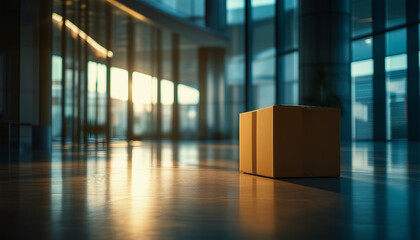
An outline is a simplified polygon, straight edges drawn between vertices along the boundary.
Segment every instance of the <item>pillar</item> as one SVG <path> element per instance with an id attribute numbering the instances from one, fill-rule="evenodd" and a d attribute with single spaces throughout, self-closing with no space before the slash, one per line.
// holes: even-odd
<path id="1" fill-rule="evenodd" d="M 350 56 L 350 39 L 351 27 L 350 0 L 300 0 L 299 23 L 299 62 L 300 94 L 300 104 L 307 105 L 311 105 L 337 107 L 341 107 L 341 139 L 346 140 L 351 140 L 351 99 Z"/>
<path id="2" fill-rule="evenodd" d="M 372 18 L 376 20 L 372 22 L 373 32 L 382 32 L 381 34 L 377 34 L 373 35 L 373 58 L 374 64 L 373 68 L 374 72 L 373 79 L 373 118 L 374 122 L 373 127 L 373 140 L 378 141 L 385 141 L 387 138 L 386 111 L 386 85 L 385 62 L 384 60 L 386 56 L 385 53 L 386 44 L 384 30 L 385 32 L 385 2 L 381 0 L 372 0 L 372 7 L 373 11 L 372 14 Z"/>
<path id="3" fill-rule="evenodd" d="M 52 46 L 52 21 L 51 17 L 52 13 L 52 0 L 47 0 L 43 1 L 39 1 L 40 7 L 40 18 L 39 41 L 39 123 L 33 127 L 33 147 L 41 149 L 51 149 L 51 108 L 52 104 L 51 97 L 51 87 L 52 83 L 51 78 L 51 68 Z"/>
<path id="4" fill-rule="evenodd" d="M 210 139 L 220 139 L 224 137 L 223 121 L 224 107 L 223 109 L 224 97 L 224 71 L 225 73 L 224 65 L 225 53 L 223 48 L 211 47 L 201 47 L 198 52 L 199 66 L 199 89 L 200 93 L 199 112 L 199 139 L 203 140 Z"/>
<path id="5" fill-rule="evenodd" d="M 127 113 L 127 140 L 133 140 L 133 120 L 134 116 L 133 93 L 133 83 L 134 61 L 134 20 L 131 16 L 127 16 L 127 60 L 128 82 L 128 101 L 127 108 L 128 106 Z"/>
<path id="6" fill-rule="evenodd" d="M 213 29 L 217 31 L 222 31 L 225 29 L 226 25 L 226 0 L 220 0 L 216 1 L 212 0 L 206 0 L 205 10 L 206 12 L 205 16 L 206 26 Z"/>
<path id="7" fill-rule="evenodd" d="M 406 5 L 407 11 L 407 22 L 409 25 L 407 28 L 407 96 L 407 120 L 408 140 L 413 141 L 420 141 L 420 100 L 419 69 L 419 60 L 418 56 L 419 48 L 418 39 L 419 33 L 417 21 L 418 17 L 418 1 L 407 1 Z"/>
<path id="8" fill-rule="evenodd" d="M 172 139 L 174 140 L 178 140 L 179 138 L 179 114 L 178 93 L 178 86 L 180 78 L 179 72 L 180 64 L 180 53 L 179 49 L 180 41 L 179 36 L 177 33 L 173 33 L 172 36 L 172 76 L 174 87 L 174 96 L 173 111 L 172 132 Z"/>

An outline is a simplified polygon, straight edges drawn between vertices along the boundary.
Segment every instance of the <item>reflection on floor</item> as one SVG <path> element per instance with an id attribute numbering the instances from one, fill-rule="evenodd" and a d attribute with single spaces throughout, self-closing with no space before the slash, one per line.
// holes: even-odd
<path id="1" fill-rule="evenodd" d="M 238 173 L 238 145 L 232 144 L 183 142 L 176 144 L 170 143 L 138 142 L 129 146 L 125 143 L 114 143 L 109 149 L 93 145 L 84 150 L 69 146 L 56 146 L 50 154 L 37 152 L 1 154 L 0 171 L 0 209 L 1 223 L 0 239 L 20 238 L 87 239 L 109 238 L 122 239 L 276 239 L 282 238 L 325 239 L 420 239 L 420 143 L 395 142 L 391 143 L 377 143 L 365 142 L 344 144 L 342 148 L 342 178 L 295 179 L 275 180 Z"/>

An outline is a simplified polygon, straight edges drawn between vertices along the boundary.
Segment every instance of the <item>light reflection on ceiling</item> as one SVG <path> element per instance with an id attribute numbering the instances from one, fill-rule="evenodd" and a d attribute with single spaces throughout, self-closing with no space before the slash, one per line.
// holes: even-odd
<path id="1" fill-rule="evenodd" d="M 113 52 L 109 50 L 108 50 L 99 44 L 92 38 L 83 31 L 69 20 L 65 18 L 65 24 L 67 28 L 71 30 L 74 34 L 84 40 L 94 49 L 96 54 L 100 57 L 107 58 L 107 57 L 112 58 L 113 56 Z M 61 25 L 63 21 L 63 17 L 57 13 L 53 13 L 52 15 L 52 19 L 56 22 Z"/>

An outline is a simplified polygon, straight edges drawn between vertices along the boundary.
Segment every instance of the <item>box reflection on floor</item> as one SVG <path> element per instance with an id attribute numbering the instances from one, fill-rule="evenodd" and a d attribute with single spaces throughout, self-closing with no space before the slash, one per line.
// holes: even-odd
<path id="1" fill-rule="evenodd" d="M 240 172 L 248 173 L 275 178 L 300 177 L 335 177 L 340 175 L 340 110 L 335 108 L 299 106 L 274 106 L 240 114 Z"/>

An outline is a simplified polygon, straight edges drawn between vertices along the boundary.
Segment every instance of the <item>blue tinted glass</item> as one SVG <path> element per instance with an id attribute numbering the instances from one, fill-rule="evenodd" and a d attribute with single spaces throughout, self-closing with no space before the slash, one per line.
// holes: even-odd
<path id="1" fill-rule="evenodd" d="M 408 55 L 404 54 L 397 55 L 391 56 L 385 58 L 386 76 L 386 100 L 387 106 L 387 139 L 401 139 L 406 138 L 407 134 L 406 97 L 406 88 L 407 66 L 407 56 Z"/>
<path id="2" fill-rule="evenodd" d="M 299 102 L 299 83 L 298 72 L 299 74 L 298 67 L 298 52 L 295 52 L 282 56 L 282 65 L 283 81 L 281 85 L 281 103 L 284 104 L 297 105 Z"/>
<path id="3" fill-rule="evenodd" d="M 177 90 L 178 90 L 179 116 L 179 129 L 182 134 L 182 138 L 187 139 L 192 139 L 198 137 L 198 105 L 199 101 L 198 80 L 198 47 L 187 39 L 182 37 L 180 40 L 180 64 L 179 68 L 181 78 L 180 78 Z"/>
<path id="4" fill-rule="evenodd" d="M 405 28 L 397 30 L 386 33 L 386 56 L 399 54 L 407 52 L 406 51 L 406 28 Z"/>
<path id="5" fill-rule="evenodd" d="M 226 18 L 227 20 L 227 24 L 229 25 L 240 24 L 244 22 L 244 18 L 245 16 L 244 11 L 244 7 L 245 3 L 244 0 L 227 0 L 226 2 L 227 14 Z"/>
<path id="6" fill-rule="evenodd" d="M 386 27 L 391 27 L 403 24 L 406 22 L 406 16 L 405 12 L 406 6 L 406 1 L 404 0 L 386 0 Z"/>
<path id="7" fill-rule="evenodd" d="M 53 55 L 52 58 L 52 87 L 51 91 L 52 95 L 52 136 L 53 138 L 60 137 L 62 133 L 62 105 L 61 107 L 62 101 L 62 60 L 61 56 L 57 56 Z"/>
<path id="8" fill-rule="evenodd" d="M 175 14 L 180 17 L 187 18 L 199 24 L 204 24 L 205 8 L 205 0 L 145 0 L 152 4 L 156 7 L 163 11 L 169 12 L 170 13 Z"/>
<path id="9" fill-rule="evenodd" d="M 387 57 L 385 59 L 386 83 L 386 102 L 387 106 L 386 111 L 387 135 L 387 139 L 399 139 L 406 138 L 407 134 L 406 101 L 407 62 L 406 45 L 406 29 L 401 29 L 386 33 L 386 53 Z"/>
<path id="10" fill-rule="evenodd" d="M 281 33 L 282 38 L 284 38 L 284 42 L 285 46 L 283 47 L 285 51 L 286 50 L 293 49 L 298 47 L 298 1 L 296 0 L 286 0 L 284 1 L 283 12 L 283 19 L 281 20 L 283 23 L 283 31 L 285 31 Z"/>
<path id="11" fill-rule="evenodd" d="M 351 66 L 352 88 L 352 135 L 353 139 L 366 140 L 372 139 L 373 133 L 373 64 L 373 59 L 367 59 L 362 61 L 352 62 Z"/>
<path id="12" fill-rule="evenodd" d="M 111 110 L 111 117 L 112 137 L 121 138 L 125 137 L 127 132 L 127 112 L 128 90 L 128 71 L 124 69 L 120 68 L 112 67 L 111 70 L 111 87 L 110 89 L 112 109 Z"/>
<path id="13" fill-rule="evenodd" d="M 352 36 L 357 36 L 370 33 L 372 32 L 372 1 L 370 0 L 353 0 L 351 1 L 352 7 Z"/>
<path id="14" fill-rule="evenodd" d="M 352 57 L 353 61 L 358 61 L 372 58 L 372 45 L 373 45 L 371 36 L 370 38 L 359 39 L 361 40 L 356 40 L 352 42 Z"/>
<path id="15" fill-rule="evenodd" d="M 275 21 L 274 17 L 275 7 L 273 0 L 252 0 L 253 28 L 253 59 L 252 70 L 253 94 L 253 101 L 254 99 L 253 107 L 257 109 L 274 105 L 275 103 L 275 52 Z"/>
<path id="16" fill-rule="evenodd" d="M 244 6 L 244 0 L 227 0 L 227 14 L 228 32 L 230 39 L 227 50 L 226 83 L 227 101 L 225 104 L 228 114 L 229 121 L 227 122 L 228 134 L 233 137 L 239 137 L 239 114 L 243 112 L 245 108 L 244 101 L 245 64 L 244 49 L 244 21 L 245 17 Z"/>

